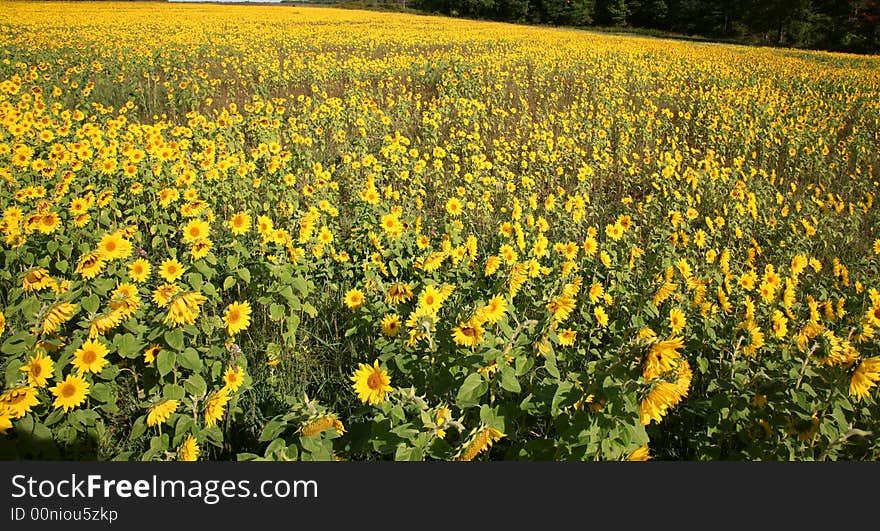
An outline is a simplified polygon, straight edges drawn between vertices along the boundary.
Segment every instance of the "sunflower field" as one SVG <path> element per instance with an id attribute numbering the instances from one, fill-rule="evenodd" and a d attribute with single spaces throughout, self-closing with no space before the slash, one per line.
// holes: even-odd
<path id="1" fill-rule="evenodd" d="M 689 42 L 419 16 L 306 7 L 149 3 L 2 2 L 0 8 L 0 452 L 3 459 L 160 460 L 870 460 L 880 458 L 880 205 L 880 58 L 873 57 Z"/>

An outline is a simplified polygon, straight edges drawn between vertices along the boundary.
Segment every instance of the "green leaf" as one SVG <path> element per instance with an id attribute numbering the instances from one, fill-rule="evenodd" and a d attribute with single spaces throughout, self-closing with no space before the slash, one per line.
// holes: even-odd
<path id="1" fill-rule="evenodd" d="M 183 332 L 180 328 L 176 328 L 173 330 L 169 331 L 164 334 L 164 338 L 168 346 L 172 349 L 178 351 L 182 351 L 184 348 L 184 336 Z"/>
<path id="2" fill-rule="evenodd" d="M 190 347 L 185 349 L 181 354 L 178 359 L 180 366 L 186 369 L 196 372 L 201 372 L 203 366 L 198 353 L 195 349 Z"/>
<path id="3" fill-rule="evenodd" d="M 271 320 L 279 321 L 283 319 L 285 312 L 285 308 L 282 304 L 272 303 L 269 310 Z"/>
<path id="4" fill-rule="evenodd" d="M 261 442 L 266 442 L 274 439 L 283 433 L 287 427 L 287 422 L 279 419 L 273 419 L 266 423 L 260 435 L 259 440 Z"/>
<path id="5" fill-rule="evenodd" d="M 246 284 L 250 283 L 251 279 L 251 275 L 250 271 L 246 268 L 241 268 L 236 271 L 240 279 Z"/>
<path id="6" fill-rule="evenodd" d="M 204 379 L 201 375 L 196 374 L 191 376 L 186 380 L 184 382 L 184 389 L 191 395 L 197 398 L 201 398 L 204 397 L 207 391 L 207 385 Z"/>
<path id="7" fill-rule="evenodd" d="M 6 367 L 5 376 L 5 385 L 7 389 L 15 386 L 15 385 L 25 374 L 19 369 L 24 365 L 22 361 L 18 359 L 12 359 Z"/>
<path id="8" fill-rule="evenodd" d="M 555 354 L 551 350 L 545 354 L 545 362 L 544 366 L 548 373 L 555 378 L 560 379 L 560 374 L 559 370 L 557 367 Z"/>
<path id="9" fill-rule="evenodd" d="M 513 393 L 521 393 L 521 387 L 516 375 L 515 371 L 511 366 L 506 366 L 501 369 L 501 381 L 500 383 L 502 388 Z"/>
<path id="10" fill-rule="evenodd" d="M 173 370 L 176 363 L 177 354 L 173 351 L 165 350 L 161 350 L 156 358 L 156 365 L 161 376 L 165 376 Z"/>
<path id="11" fill-rule="evenodd" d="M 133 425 L 132 430 L 129 436 L 129 440 L 135 440 L 142 436 L 146 431 L 146 416 L 139 416 L 135 421 Z"/>
<path id="12" fill-rule="evenodd" d="M 10 355 L 16 355 L 31 349 L 36 342 L 36 337 L 28 332 L 23 330 L 22 330 L 8 338 L 0 347 L 0 352 Z"/>
<path id="13" fill-rule="evenodd" d="M 292 282 L 293 286 L 299 291 L 301 297 L 304 298 L 308 297 L 309 292 L 308 283 L 304 278 L 300 277 L 295 277 Z"/>
<path id="14" fill-rule="evenodd" d="M 228 255 L 226 259 L 227 266 L 230 271 L 236 270 L 239 264 L 239 259 L 238 255 Z"/>
<path id="15" fill-rule="evenodd" d="M 108 402 L 112 399 L 111 394 L 111 388 L 106 384 L 98 382 L 94 384 L 90 389 L 89 396 L 90 398 L 98 401 L 104 403 Z"/>
<path id="16" fill-rule="evenodd" d="M 479 398 L 483 396 L 488 390 L 488 384 L 479 373 L 471 373 L 465 380 L 459 390 L 456 399 L 456 403 L 462 408 L 472 407 L 479 404 Z"/>
<path id="17" fill-rule="evenodd" d="M 225 278 L 223 284 L 223 288 L 224 290 L 228 290 L 234 286 L 236 282 L 236 280 L 234 277 L 230 275 Z"/>
<path id="18" fill-rule="evenodd" d="M 182 386 L 175 384 L 168 384 L 164 386 L 163 393 L 163 397 L 168 400 L 182 400 L 186 395 L 184 388 Z"/>

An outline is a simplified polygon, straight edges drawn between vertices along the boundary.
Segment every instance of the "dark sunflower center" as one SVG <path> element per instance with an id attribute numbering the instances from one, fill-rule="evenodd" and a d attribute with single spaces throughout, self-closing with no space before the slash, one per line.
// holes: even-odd
<path id="1" fill-rule="evenodd" d="M 372 390 L 378 390 L 382 387 L 382 382 L 380 374 L 376 372 L 372 372 L 368 377 L 367 382 L 368 387 Z"/>

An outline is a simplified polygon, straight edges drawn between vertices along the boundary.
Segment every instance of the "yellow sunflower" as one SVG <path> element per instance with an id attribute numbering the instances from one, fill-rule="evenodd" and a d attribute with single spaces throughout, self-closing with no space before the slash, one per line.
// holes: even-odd
<path id="1" fill-rule="evenodd" d="M 27 364 L 20 368 L 21 371 L 26 373 L 28 378 L 28 385 L 37 388 L 41 388 L 47 386 L 47 379 L 52 377 L 54 373 L 54 364 L 52 359 L 45 356 L 42 351 L 38 351 L 36 356 L 30 359 Z"/>
<path id="2" fill-rule="evenodd" d="M 354 382 L 353 387 L 359 398 L 365 404 L 375 405 L 384 402 L 386 393 L 394 390 L 390 385 L 390 377 L 385 370 L 381 369 L 379 365 L 379 361 L 375 360 L 373 366 L 360 363 L 358 370 L 349 378 Z"/>
<path id="3" fill-rule="evenodd" d="M 53 405 L 56 409 L 63 408 L 65 412 L 77 407 L 85 401 L 89 393 L 89 383 L 80 376 L 76 376 L 69 374 L 64 381 L 60 382 L 50 390 L 56 398 Z"/>
<path id="4" fill-rule="evenodd" d="M 234 336 L 245 329 L 250 325 L 251 305 L 246 301 L 244 302 L 234 302 L 230 304 L 224 316 L 224 324 L 230 336 Z"/>
<path id="5" fill-rule="evenodd" d="M 86 340 L 74 353 L 74 357 L 72 364 L 81 376 L 84 372 L 100 373 L 108 362 L 105 356 L 109 353 L 109 349 L 99 341 L 93 340 Z"/>

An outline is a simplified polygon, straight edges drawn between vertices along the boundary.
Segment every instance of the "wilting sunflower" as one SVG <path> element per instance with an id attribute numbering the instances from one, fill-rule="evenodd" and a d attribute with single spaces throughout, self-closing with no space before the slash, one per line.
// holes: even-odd
<path id="1" fill-rule="evenodd" d="M 10 410 L 4 405 L 0 405 L 0 435 L 4 435 L 8 429 L 12 428 L 12 414 Z"/>
<path id="2" fill-rule="evenodd" d="M 648 445 L 643 445 L 636 449 L 631 452 L 628 456 L 626 460 L 638 462 L 639 461 L 646 461 L 651 459 L 650 451 Z"/>
<path id="3" fill-rule="evenodd" d="M 60 326 L 69 321 L 75 314 L 78 308 L 76 304 L 62 302 L 54 305 L 47 313 L 43 320 L 41 331 L 44 334 L 51 334 L 58 330 Z"/>
<path id="4" fill-rule="evenodd" d="M 154 405 L 150 410 L 147 417 L 146 423 L 148 427 L 156 426 L 166 422 L 175 411 L 176 411 L 179 404 L 177 400 L 164 400 Z"/>
<path id="5" fill-rule="evenodd" d="M 476 433 L 472 440 L 463 449 L 458 458 L 459 461 L 471 461 L 480 453 L 492 446 L 494 442 L 506 436 L 505 434 L 494 428 L 487 426 L 482 426 Z"/>
<path id="6" fill-rule="evenodd" d="M 193 259 L 196 260 L 203 258 L 207 256 L 213 246 L 213 242 L 207 238 L 201 238 L 193 243 L 190 254 Z"/>
<path id="7" fill-rule="evenodd" d="M 251 305 L 246 301 L 244 302 L 234 302 L 230 304 L 224 316 L 224 324 L 227 329 L 229 335 L 234 337 L 235 335 L 244 330 L 250 325 Z"/>
<path id="8" fill-rule="evenodd" d="M 74 353 L 74 357 L 72 364 L 81 376 L 84 372 L 100 373 L 108 362 L 105 356 L 109 353 L 109 349 L 99 341 L 87 340 Z"/>
<path id="9" fill-rule="evenodd" d="M 56 397 L 53 405 L 56 409 L 63 408 L 65 412 L 77 407 L 83 403 L 89 393 L 89 383 L 80 376 L 76 376 L 69 374 L 64 381 L 60 382 L 50 390 Z"/>
<path id="10" fill-rule="evenodd" d="M 20 368 L 20 371 L 25 372 L 28 378 L 28 385 L 37 388 L 41 388 L 47 386 L 47 379 L 52 377 L 54 373 L 54 364 L 52 359 L 45 356 L 43 352 L 38 350 L 36 356 L 30 358 L 27 364 Z"/>
<path id="11" fill-rule="evenodd" d="M 225 408 L 231 397 L 230 396 L 228 387 L 224 386 L 207 400 L 204 412 L 205 423 L 206 427 L 214 426 L 223 416 Z"/>
<path id="12" fill-rule="evenodd" d="M 178 459 L 181 461 L 197 461 L 199 454 L 199 446 L 197 440 L 189 433 L 181 445 L 178 455 Z"/>
<path id="13" fill-rule="evenodd" d="M 330 429 L 335 429 L 340 435 L 346 433 L 342 422 L 332 415 L 323 415 L 306 424 L 301 428 L 300 433 L 306 437 L 318 435 Z"/>
<path id="14" fill-rule="evenodd" d="M 54 279 L 50 276 L 48 271 L 44 268 L 35 268 L 27 272 L 24 277 L 22 283 L 22 288 L 24 292 L 35 291 L 40 291 L 47 288 L 53 287 L 56 283 Z"/>
<path id="15" fill-rule="evenodd" d="M 391 285 L 388 290 L 385 298 L 386 304 L 395 304 L 406 303 L 414 296 L 411 287 L 407 284 L 402 282 L 398 282 Z"/>
<path id="16" fill-rule="evenodd" d="M 7 408 L 12 419 L 17 419 L 23 417 L 30 411 L 32 407 L 38 405 L 39 401 L 37 397 L 37 389 L 27 386 L 13 388 L 0 395 L 0 408 Z"/>
<path id="17" fill-rule="evenodd" d="M 349 378 L 354 382 L 353 387 L 360 400 L 365 404 L 375 405 L 384 402 L 386 393 L 394 390 L 390 385 L 390 377 L 385 370 L 381 369 L 379 365 L 379 361 L 375 360 L 373 366 L 361 363 L 356 372 Z"/>

